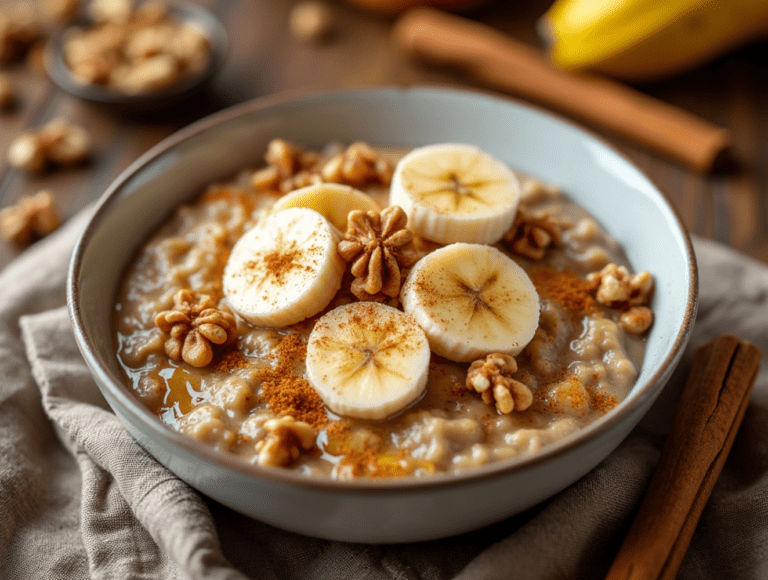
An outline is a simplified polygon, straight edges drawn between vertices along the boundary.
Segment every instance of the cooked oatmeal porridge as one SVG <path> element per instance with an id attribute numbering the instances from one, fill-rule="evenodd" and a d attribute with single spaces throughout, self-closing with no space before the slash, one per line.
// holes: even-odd
<path id="1" fill-rule="evenodd" d="M 515 173 L 489 155 L 468 145 L 448 144 L 403 151 L 357 143 L 314 151 L 277 139 L 269 143 L 264 167 L 245 170 L 229 182 L 211 185 L 192 202 L 179 208 L 136 254 L 118 293 L 114 320 L 117 355 L 133 393 L 168 426 L 244 461 L 329 478 L 423 476 L 464 471 L 485 464 L 532 453 L 598 419 L 624 399 L 636 380 L 652 315 L 653 278 L 646 272 L 632 273 L 617 244 L 589 214 L 552 185 Z"/>

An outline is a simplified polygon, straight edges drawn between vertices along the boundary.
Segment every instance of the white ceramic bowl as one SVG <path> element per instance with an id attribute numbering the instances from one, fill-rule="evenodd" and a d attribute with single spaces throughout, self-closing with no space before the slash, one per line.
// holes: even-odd
<path id="1" fill-rule="evenodd" d="M 109 187 L 78 243 L 72 260 L 68 288 L 70 309 L 78 344 L 105 398 L 133 436 L 164 465 L 201 492 L 238 511 L 273 525 L 313 536 L 349 541 L 386 543 L 425 540 L 464 532 L 502 519 L 537 504 L 579 479 L 610 453 L 645 414 L 662 389 L 683 352 L 693 324 L 697 300 L 697 272 L 691 244 L 682 224 L 663 196 L 640 171 L 604 143 L 571 124 L 513 101 L 465 91 L 425 88 L 383 88 L 314 95 L 290 100 L 267 99 L 243 104 L 211 116 L 166 139 L 135 162 Z M 635 269 L 648 269 L 658 282 L 653 300 L 656 321 L 649 335 L 645 359 L 636 386 L 618 407 L 593 424 L 531 456 L 493 464 L 460 475 L 415 479 L 340 482 L 308 478 L 286 470 L 258 468 L 221 453 L 166 427 L 139 402 L 122 382 L 113 345 L 111 322 L 117 285 L 136 248 L 175 206 L 190 199 L 211 181 L 231 176 L 241 166 L 258 164 L 270 139 L 280 137 L 313 147 L 334 140 L 405 146 L 454 141 L 474 143 L 516 169 L 555 183 L 597 218 L 621 244 Z"/>

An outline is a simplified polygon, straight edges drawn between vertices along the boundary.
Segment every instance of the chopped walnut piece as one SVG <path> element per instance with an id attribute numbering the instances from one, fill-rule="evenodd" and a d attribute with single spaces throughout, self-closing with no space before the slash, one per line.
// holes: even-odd
<path id="1" fill-rule="evenodd" d="M 272 467 L 289 465 L 294 462 L 302 451 L 308 451 L 314 447 L 317 432 L 314 427 L 302 421 L 296 421 L 292 416 L 284 416 L 279 418 L 271 419 L 265 422 L 263 426 L 268 435 L 257 444 L 258 460 L 259 465 Z"/>
<path id="2" fill-rule="evenodd" d="M 259 169 L 251 176 L 251 186 L 260 191 L 269 191 L 275 193 L 287 193 L 301 187 L 322 182 L 317 165 L 319 158 L 317 153 L 306 151 L 302 147 L 282 139 L 274 139 L 268 143 L 265 160 L 269 165 L 265 168 Z"/>
<path id="3" fill-rule="evenodd" d="M 253 173 L 250 179 L 250 183 L 253 188 L 260 191 L 275 191 L 279 190 L 281 178 L 278 168 L 271 165 L 258 170 Z"/>
<path id="4" fill-rule="evenodd" d="M 402 280 L 401 269 L 409 267 L 415 263 L 417 256 L 413 243 L 413 233 L 406 228 L 408 215 L 398 206 L 391 206 L 379 212 L 354 210 L 348 214 L 348 227 L 344 240 L 340 241 L 337 247 L 339 255 L 347 262 L 352 262 L 351 272 L 355 278 L 351 285 L 351 291 L 360 300 L 384 301 L 388 297 L 393 298 L 399 295 Z"/>
<path id="5" fill-rule="evenodd" d="M 589 273 L 587 280 L 597 285 L 596 298 L 602 304 L 615 309 L 625 310 L 632 306 L 643 306 L 648 304 L 653 290 L 653 279 L 649 272 L 643 271 L 631 275 L 626 267 L 610 263 L 598 272 Z"/>
<path id="6" fill-rule="evenodd" d="M 291 176 L 302 167 L 302 156 L 304 149 L 294 144 L 282 139 L 274 139 L 268 143 L 267 150 L 265 157 L 266 162 L 277 169 L 281 177 L 285 178 Z"/>
<path id="7" fill-rule="evenodd" d="M 512 227 L 503 239 L 513 252 L 533 260 L 539 261 L 543 259 L 547 249 L 552 246 L 559 246 L 562 242 L 562 236 L 563 224 L 547 213 L 540 215 L 531 214 L 521 208 L 518 212 Z"/>
<path id="8" fill-rule="evenodd" d="M 23 197 L 14 205 L 0 210 L 0 234 L 7 240 L 24 245 L 29 243 L 36 237 L 44 237 L 60 226 L 60 218 L 56 208 L 53 196 L 50 191 L 43 190 L 32 196 Z"/>
<path id="9" fill-rule="evenodd" d="M 306 150 L 298 145 L 282 139 L 274 139 L 268 143 L 265 159 L 268 165 L 256 171 L 251 177 L 251 186 L 260 191 L 284 194 L 299 188 L 323 182 L 339 183 L 356 187 L 379 184 L 389 185 L 394 168 L 388 159 L 381 156 L 365 143 L 357 142 L 326 160 L 322 160 L 318 153 Z"/>
<path id="10" fill-rule="evenodd" d="M 517 364 L 514 358 L 508 354 L 498 353 L 492 353 L 481 359 L 475 361 L 469 366 L 466 382 L 466 387 L 481 394 L 482 400 L 487 404 L 495 403 L 496 408 L 502 413 L 508 414 L 514 410 L 524 411 L 533 403 L 533 396 L 531 390 L 525 385 L 511 376 L 517 369 Z"/>
<path id="11" fill-rule="evenodd" d="M 213 359 L 213 345 L 222 346 L 233 343 L 236 339 L 236 320 L 230 312 L 217 308 L 212 297 L 187 289 L 177 291 L 173 298 L 173 309 L 158 313 L 155 318 L 155 325 L 165 333 L 170 335 L 164 346 L 167 355 L 173 360 L 182 360 L 195 367 L 206 367 Z"/>
<path id="12" fill-rule="evenodd" d="M 653 312 L 646 306 L 633 306 L 621 314 L 620 321 L 622 327 L 627 333 L 635 335 L 640 335 L 650 328 L 653 322 Z"/>
<path id="13" fill-rule="evenodd" d="M 394 169 L 390 161 L 381 156 L 367 144 L 362 142 L 357 142 L 352 144 L 343 152 L 334 156 L 324 164 L 321 170 L 321 174 L 324 181 L 346 184 L 355 187 L 360 187 L 371 184 L 389 185 Z"/>
<path id="14" fill-rule="evenodd" d="M 310 42 L 319 42 L 328 39 L 333 29 L 333 14 L 329 6 L 324 2 L 312 0 L 305 0 L 295 5 L 291 11 L 290 16 L 290 27 L 293 34 L 300 39 Z"/>
<path id="15" fill-rule="evenodd" d="M 322 179 L 318 174 L 305 170 L 301 170 L 294 175 L 283 180 L 279 185 L 280 192 L 284 194 L 300 188 L 321 183 Z"/>

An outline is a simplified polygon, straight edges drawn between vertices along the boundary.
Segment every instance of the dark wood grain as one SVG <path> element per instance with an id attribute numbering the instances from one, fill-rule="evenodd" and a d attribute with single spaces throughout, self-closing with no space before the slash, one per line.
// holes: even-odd
<path id="1" fill-rule="evenodd" d="M 161 139 L 194 120 L 213 111 L 249 99 L 287 91 L 305 91 L 389 84 L 441 84 L 480 88 L 474 81 L 453 70 L 420 65 L 399 54 L 388 39 L 393 19 L 369 14 L 341 0 L 329 1 L 336 19 L 335 34 L 324 44 L 309 44 L 291 35 L 287 18 L 294 1 L 272 0 L 196 0 L 197 4 L 208 6 L 224 21 L 230 35 L 231 48 L 227 62 L 209 91 L 194 98 L 171 117 L 146 120 L 126 118 L 57 91 L 42 75 L 17 64 L 5 69 L 15 80 L 20 94 L 18 107 L 0 117 L 0 208 L 12 204 L 22 196 L 46 188 L 53 190 L 63 217 L 68 218 L 99 197 L 111 181 L 136 158 Z M 633 144 L 603 135 L 642 169 L 668 197 L 692 233 L 715 239 L 768 263 L 768 204 L 765 198 L 768 188 L 768 77 L 768 42 L 743 47 L 702 67 L 659 83 L 637 86 L 642 91 L 728 128 L 732 133 L 735 163 L 728 171 L 704 176 Z M 97 148 L 90 164 L 33 178 L 7 166 L 4 153 L 11 139 L 21 131 L 36 128 L 58 115 L 88 127 Z M 464 14 L 538 46 L 535 23 L 551 1 L 507 2 L 496 0 Z M 0 268 L 24 250 L 0 239 Z"/>

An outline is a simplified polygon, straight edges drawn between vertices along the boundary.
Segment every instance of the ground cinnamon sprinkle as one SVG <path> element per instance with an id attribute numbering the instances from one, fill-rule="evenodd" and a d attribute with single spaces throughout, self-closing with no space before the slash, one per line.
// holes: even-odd
<path id="1" fill-rule="evenodd" d="M 240 351 L 233 347 L 233 349 L 227 352 L 223 353 L 219 360 L 216 361 L 213 366 L 214 370 L 220 372 L 230 372 L 246 368 L 251 364 Z"/>
<path id="2" fill-rule="evenodd" d="M 565 311 L 575 315 L 579 315 L 591 313 L 598 311 L 599 306 L 594 296 L 596 284 L 580 278 L 570 270 L 564 270 L 560 271 L 550 267 L 540 266 L 532 269 L 528 274 L 540 295 L 558 302 L 563 307 Z"/>
<path id="3" fill-rule="evenodd" d="M 601 393 L 590 391 L 590 407 L 594 410 L 598 412 L 601 416 L 616 407 L 618 403 L 615 397 Z"/>
<path id="4" fill-rule="evenodd" d="M 258 269 L 265 268 L 267 272 L 271 274 L 277 284 L 284 284 L 287 275 L 292 271 L 298 269 L 309 270 L 310 268 L 303 263 L 305 257 L 303 251 L 297 248 L 292 248 L 287 252 L 283 247 L 265 256 L 261 262 L 248 262 L 247 267 L 254 269 Z"/>
<path id="5" fill-rule="evenodd" d="M 284 338 L 271 356 L 275 361 L 274 367 L 259 369 L 258 378 L 262 380 L 260 394 L 266 402 L 272 412 L 281 415 L 288 415 L 299 421 L 305 422 L 320 430 L 329 420 L 323 403 L 316 391 L 305 378 L 296 375 L 292 368 L 294 361 L 306 359 L 306 345 L 299 335 L 291 334 Z"/>

